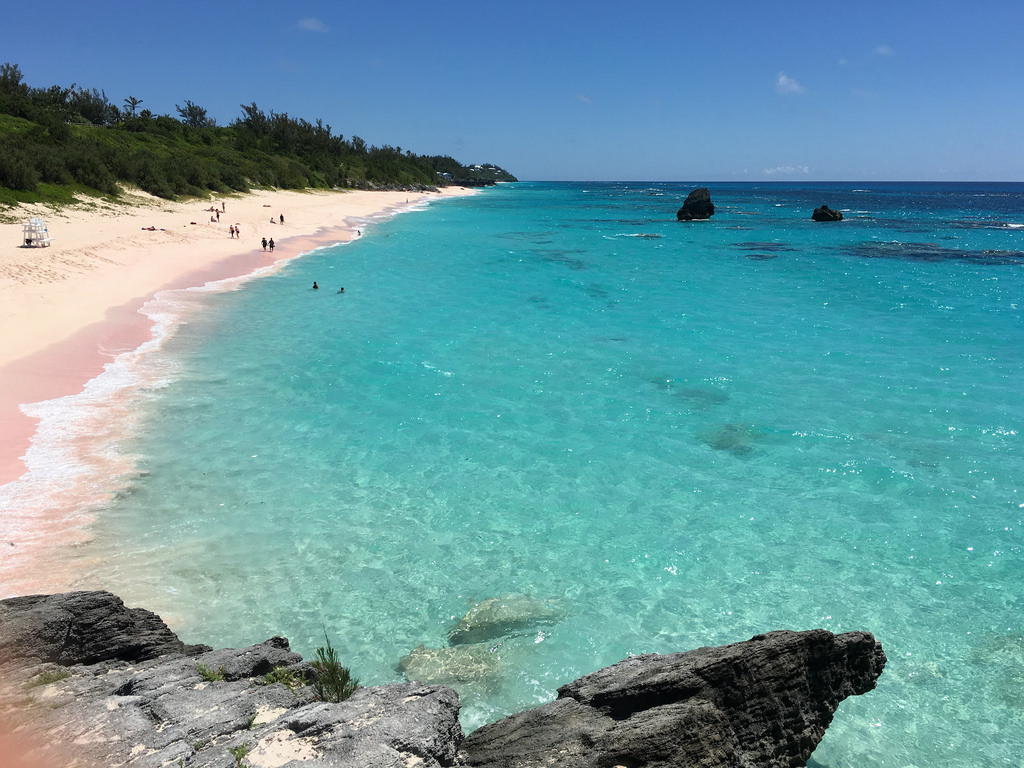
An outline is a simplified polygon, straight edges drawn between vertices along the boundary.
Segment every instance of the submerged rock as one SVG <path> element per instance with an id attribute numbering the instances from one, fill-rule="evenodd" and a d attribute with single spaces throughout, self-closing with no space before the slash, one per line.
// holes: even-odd
<path id="1" fill-rule="evenodd" d="M 501 597 L 488 599 L 475 603 L 459 621 L 447 631 L 450 644 L 479 643 L 520 634 L 541 626 L 546 626 L 560 622 L 567 614 L 561 600 L 541 600 L 524 595 L 511 594 Z"/>
<path id="2" fill-rule="evenodd" d="M 823 222 L 834 221 L 840 221 L 844 218 L 841 212 L 830 208 L 826 205 L 822 205 L 822 206 L 813 210 L 812 219 L 815 221 Z"/>
<path id="3" fill-rule="evenodd" d="M 399 661 L 399 667 L 407 680 L 426 683 L 457 686 L 468 683 L 473 684 L 495 680 L 501 676 L 500 658 L 488 644 L 463 644 L 441 648 L 428 648 L 423 645 L 419 646 Z"/>
<path id="4" fill-rule="evenodd" d="M 690 193 L 677 213 L 677 220 L 684 221 L 709 219 L 714 213 L 715 209 L 711 199 L 709 189 L 701 186 Z"/>
<path id="5" fill-rule="evenodd" d="M 730 423 L 713 429 L 699 433 L 698 437 L 701 441 L 715 450 L 726 451 L 735 455 L 740 456 L 751 453 L 754 448 L 754 444 L 761 436 L 761 431 L 749 425 Z"/>

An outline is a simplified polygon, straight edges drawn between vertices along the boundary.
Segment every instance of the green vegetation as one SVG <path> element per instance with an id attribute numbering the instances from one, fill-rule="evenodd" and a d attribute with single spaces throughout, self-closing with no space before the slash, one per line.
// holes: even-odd
<path id="1" fill-rule="evenodd" d="M 243 765 L 243 760 L 250 750 L 251 749 L 248 742 L 244 742 L 239 747 L 227 748 L 230 754 L 234 757 L 236 768 L 241 768 Z"/>
<path id="2" fill-rule="evenodd" d="M 103 91 L 78 87 L 29 88 L 17 64 L 0 63 L 0 204 L 38 201 L 64 203 L 78 194 L 117 197 L 122 185 L 132 185 L 162 198 L 246 191 L 254 187 L 301 188 L 387 188 L 444 185 L 450 183 L 486 184 L 517 179 L 494 164 L 466 166 L 447 156 L 421 156 L 392 146 L 372 147 L 356 135 L 349 139 L 333 134 L 331 126 L 259 109 L 255 103 L 241 105 L 242 115 L 228 126 L 218 127 L 205 109 L 187 100 L 177 107 L 178 119 L 139 108 L 145 101 L 134 96 L 124 99 L 123 109 L 110 102 Z"/>
<path id="3" fill-rule="evenodd" d="M 225 680 L 225 672 L 223 667 L 215 671 L 203 664 L 197 662 L 197 669 L 205 682 L 220 682 Z"/>
<path id="4" fill-rule="evenodd" d="M 30 689 L 53 683 L 67 678 L 71 675 L 70 671 L 65 668 L 54 668 L 56 669 L 47 670 L 36 676 L 24 687 Z"/>
<path id="5" fill-rule="evenodd" d="M 310 663 L 315 675 L 312 685 L 318 698 L 324 701 L 337 703 L 348 699 L 359 687 L 357 679 L 351 677 L 350 670 L 342 666 L 325 631 L 325 638 L 326 646 L 317 647 L 315 654 L 315 659 Z"/>
<path id="6" fill-rule="evenodd" d="M 293 670 L 288 670 L 283 667 L 278 666 L 264 676 L 262 684 L 269 685 L 280 683 L 293 690 L 306 683 L 301 674 Z"/>

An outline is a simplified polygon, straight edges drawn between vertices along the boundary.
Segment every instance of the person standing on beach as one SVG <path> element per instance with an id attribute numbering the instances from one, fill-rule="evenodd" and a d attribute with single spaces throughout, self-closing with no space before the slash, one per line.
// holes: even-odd
<path id="1" fill-rule="evenodd" d="M 266 237 L 262 237 L 262 243 L 263 251 L 267 251 L 268 242 Z"/>
<path id="2" fill-rule="evenodd" d="M 229 228 L 230 238 L 234 239 L 235 235 L 235 229 L 233 225 L 229 225 Z"/>
<path id="3" fill-rule="evenodd" d="M 274 252 L 275 244 L 273 238 L 270 238 L 268 242 L 270 252 Z"/>
<path id="4" fill-rule="evenodd" d="M 280 223 L 283 224 L 284 222 L 284 218 L 283 214 L 280 214 Z"/>

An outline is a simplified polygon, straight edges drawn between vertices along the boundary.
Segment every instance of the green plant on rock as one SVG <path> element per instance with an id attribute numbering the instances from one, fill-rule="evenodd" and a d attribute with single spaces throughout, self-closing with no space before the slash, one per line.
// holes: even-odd
<path id="1" fill-rule="evenodd" d="M 324 701 L 337 703 L 346 700 L 358 689 L 358 680 L 351 677 L 350 670 L 341 664 L 325 631 L 325 638 L 326 646 L 318 647 L 315 652 L 315 659 L 310 663 L 315 674 L 312 686 L 317 697 Z"/>
<path id="2" fill-rule="evenodd" d="M 24 688 L 30 689 L 56 682 L 67 678 L 71 675 L 70 671 L 64 668 L 58 668 L 45 671 L 33 678 Z"/>
<path id="3" fill-rule="evenodd" d="M 242 768 L 243 764 L 243 760 L 250 750 L 249 742 L 243 742 L 240 746 L 232 748 L 231 747 L 227 748 L 230 754 L 234 757 L 236 768 Z"/>
<path id="4" fill-rule="evenodd" d="M 197 662 L 197 670 L 204 680 L 208 682 L 219 682 L 225 680 L 225 672 L 223 667 L 222 667 L 215 671 L 203 664 Z"/>
<path id="5" fill-rule="evenodd" d="M 263 678 L 263 684 L 267 685 L 271 685 L 275 683 L 280 683 L 292 690 L 294 690 L 304 684 L 304 680 L 301 674 L 293 670 L 289 670 L 283 667 L 278 666 L 273 668 L 272 672 L 266 674 Z"/>

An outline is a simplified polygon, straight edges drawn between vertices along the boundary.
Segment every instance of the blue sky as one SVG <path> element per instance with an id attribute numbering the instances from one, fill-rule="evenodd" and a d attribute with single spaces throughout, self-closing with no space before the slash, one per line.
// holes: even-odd
<path id="1" fill-rule="evenodd" d="M 191 99 L 224 126 L 241 115 L 240 103 L 331 125 L 335 133 L 427 154 L 449 154 L 466 163 L 494 162 L 525 180 L 943 180 L 1024 181 L 1024 4 L 1021 0 L 838 2 L 711 1 L 548 2 L 312 1 L 46 2 L 7 4 L 0 33 L 0 60 L 19 64 L 29 86 L 72 85 L 101 89 L 116 105 L 133 95 L 155 113 L 177 115 L 175 107 Z"/>

